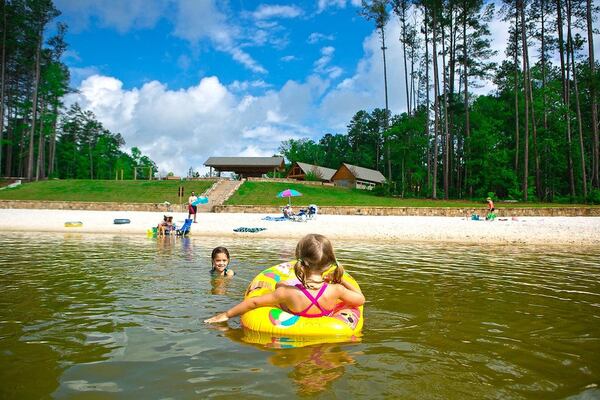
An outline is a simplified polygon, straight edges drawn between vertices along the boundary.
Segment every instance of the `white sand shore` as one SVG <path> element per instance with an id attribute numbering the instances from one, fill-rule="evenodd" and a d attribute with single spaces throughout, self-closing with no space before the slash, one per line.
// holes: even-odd
<path id="1" fill-rule="evenodd" d="M 471 221 L 463 218 L 439 217 L 361 216 L 320 215 L 308 222 L 276 221 L 263 220 L 264 214 L 199 213 L 197 224 L 193 224 L 192 236 L 216 236 L 223 237 L 240 236 L 262 238 L 298 238 L 307 233 L 321 233 L 333 239 L 406 242 L 432 241 L 473 243 L 575 245 L 600 245 L 600 217 L 521 217 L 517 220 L 497 221 Z M 132 234 L 137 235 L 144 234 L 162 219 L 163 212 L 86 211 L 70 210 L 44 210 L 0 209 L 0 228 L 3 232 L 14 231 L 108 233 Z M 232 230 L 239 227 L 265 227 L 265 231 L 254 233 L 237 233 Z M 82 221 L 83 227 L 68 228 L 63 225 L 69 221 Z M 174 219 L 180 226 L 187 214 L 173 212 Z M 130 219 L 130 224 L 116 225 L 112 222 L 118 218 Z"/>

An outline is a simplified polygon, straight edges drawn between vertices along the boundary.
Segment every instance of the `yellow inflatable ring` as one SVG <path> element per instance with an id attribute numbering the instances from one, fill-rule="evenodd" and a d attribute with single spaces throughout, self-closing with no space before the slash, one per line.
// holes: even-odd
<path id="1" fill-rule="evenodd" d="M 241 324 L 249 330 L 270 333 L 276 335 L 319 336 L 341 336 L 349 338 L 360 334 L 364 323 L 363 312 L 363 306 L 355 308 L 349 308 L 340 303 L 335 309 L 331 316 L 315 318 L 310 318 L 294 315 L 275 307 L 262 307 L 249 311 L 241 316 Z M 277 282 L 297 281 L 294 270 L 295 261 L 290 261 L 268 268 L 258 274 L 250 283 L 249 288 L 263 286 L 246 293 L 245 298 L 257 297 L 275 290 Z M 353 287 L 360 288 L 355 280 L 346 272 L 343 279 L 350 283 Z M 325 275 L 330 272 L 334 266 L 323 274 Z"/>
<path id="2" fill-rule="evenodd" d="M 68 221 L 70 222 L 65 222 L 64 225 L 66 227 L 82 227 L 83 223 L 80 221 Z"/>

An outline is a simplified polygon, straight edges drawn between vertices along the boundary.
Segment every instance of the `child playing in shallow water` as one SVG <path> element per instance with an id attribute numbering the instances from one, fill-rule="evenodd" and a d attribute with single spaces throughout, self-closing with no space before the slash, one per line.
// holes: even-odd
<path id="1" fill-rule="evenodd" d="M 337 263 L 331 243 L 325 236 L 317 234 L 309 234 L 300 240 L 296 248 L 296 263 L 294 267 L 295 273 L 300 283 L 293 286 L 283 285 L 277 287 L 274 291 L 258 297 L 248 298 L 230 309 L 204 321 L 208 323 L 224 322 L 236 316 L 259 307 L 276 306 L 291 314 L 311 318 L 331 315 L 339 300 L 351 307 L 357 307 L 363 304 L 365 299 L 361 291 L 342 279 L 344 272 L 343 267 Z M 332 263 L 335 267 L 333 272 L 323 278 L 323 273 L 330 269 Z"/>
<path id="2" fill-rule="evenodd" d="M 218 276 L 233 276 L 235 271 L 228 269 L 230 260 L 230 256 L 227 248 L 220 246 L 213 249 L 211 256 L 212 264 L 211 274 Z"/>

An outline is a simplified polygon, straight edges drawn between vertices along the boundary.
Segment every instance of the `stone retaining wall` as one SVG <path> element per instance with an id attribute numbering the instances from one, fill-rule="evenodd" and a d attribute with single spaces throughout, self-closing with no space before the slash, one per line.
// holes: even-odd
<path id="1" fill-rule="evenodd" d="M 163 203 L 127 203 L 105 202 L 76 202 L 54 201 L 30 201 L 8 200 L 0 200 L 0 209 L 46 209 L 69 210 L 83 210 L 106 211 L 145 211 L 168 212 L 187 212 L 187 204 L 183 205 L 175 205 L 177 204 L 166 205 Z"/>
<path id="2" fill-rule="evenodd" d="M 187 205 L 173 205 L 168 206 L 162 203 L 122 203 L 80 202 L 0 200 L 0 209 L 47 209 L 70 210 L 121 211 L 179 212 L 187 212 Z M 396 207 L 370 207 L 342 206 L 336 207 L 324 206 L 319 208 L 319 213 L 333 215 L 360 215 L 399 216 L 436 216 L 463 217 L 471 214 L 473 208 Z M 541 208 L 500 208 L 496 210 L 498 217 L 527 216 L 540 216 L 544 217 L 561 216 L 595 216 L 600 217 L 600 207 L 563 207 Z M 281 214 L 281 206 L 235 206 L 219 205 L 214 207 L 214 213 L 248 213 Z M 485 215 L 487 210 L 483 207 L 475 210 L 479 215 Z"/>
<path id="3" fill-rule="evenodd" d="M 457 208 L 413 207 L 367 207 L 345 206 L 333 207 L 323 206 L 319 208 L 319 214 L 340 215 L 367 215 L 390 216 L 433 216 L 464 217 L 471 214 L 473 208 Z M 551 208 L 500 208 L 496 210 L 497 217 L 528 216 L 542 216 L 546 217 L 557 216 L 596 216 L 600 217 L 600 208 L 596 207 L 555 207 Z M 224 206 L 216 206 L 213 211 L 217 213 L 252 213 L 281 214 L 281 208 L 270 206 Z M 483 207 L 475 210 L 480 216 L 484 216 L 487 212 L 487 208 Z"/>

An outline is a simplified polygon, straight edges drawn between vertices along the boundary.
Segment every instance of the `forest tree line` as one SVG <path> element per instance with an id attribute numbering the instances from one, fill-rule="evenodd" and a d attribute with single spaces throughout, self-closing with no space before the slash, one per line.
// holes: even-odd
<path id="1" fill-rule="evenodd" d="M 61 14 L 51 0 L 1 0 L 0 31 L 0 177 L 22 177 L 32 180 L 52 178 L 105 179 L 132 179 L 138 166 L 138 176 L 148 175 L 148 166 L 157 171 L 155 163 L 134 147 L 131 155 L 121 150 L 125 143 L 121 135 L 104 128 L 91 111 L 82 110 L 76 103 L 65 110 L 63 102 L 64 96 L 73 90 L 69 87 L 70 77 L 68 67 L 60 60 L 68 47 L 64 39 L 68 28 L 63 22 L 52 25 L 52 21 Z"/>
<path id="2" fill-rule="evenodd" d="M 547 201 L 591 201 L 600 204 L 598 114 L 598 65 L 594 62 L 593 23 L 598 10 L 589 0 L 503 0 L 498 10 L 492 3 L 481 0 L 363 0 L 361 15 L 373 23 L 379 34 L 383 60 L 382 83 L 386 86 L 381 108 L 357 111 L 343 134 L 326 134 L 319 140 L 304 139 L 283 141 L 279 151 L 291 162 L 300 161 L 336 169 L 344 162 L 381 171 L 388 180 L 387 191 L 395 195 L 440 198 L 463 198 L 484 197 L 491 192 L 502 198 Z M 397 116 L 389 113 L 387 70 L 399 68 L 407 72 L 404 76 L 406 111 Z M 489 61 L 493 53 L 489 23 L 495 18 L 502 18 L 510 27 L 504 60 L 499 66 Z M 400 40 L 403 65 L 386 65 L 386 43 L 390 40 Z M 474 95 L 473 90 L 483 79 L 490 79 L 498 86 L 495 92 L 481 96 Z M 385 28 L 392 17 L 400 26 L 400 38 L 386 38 Z"/>

